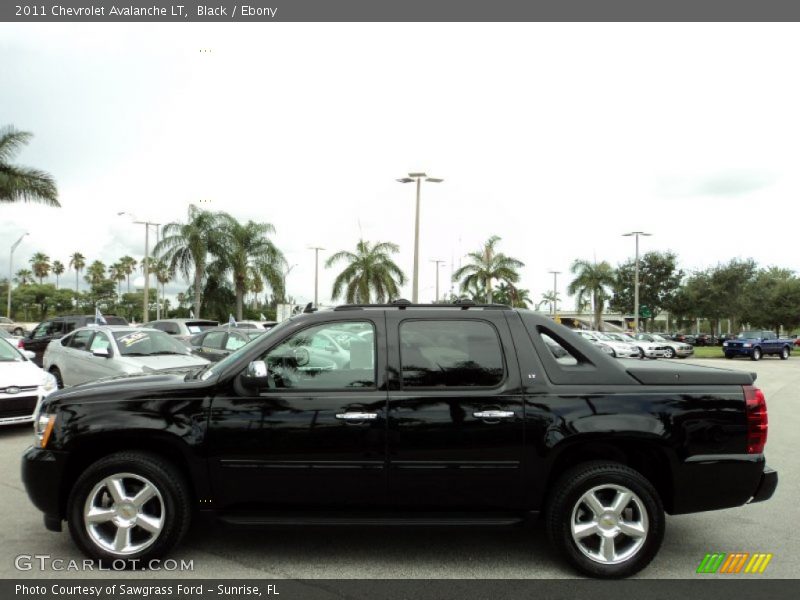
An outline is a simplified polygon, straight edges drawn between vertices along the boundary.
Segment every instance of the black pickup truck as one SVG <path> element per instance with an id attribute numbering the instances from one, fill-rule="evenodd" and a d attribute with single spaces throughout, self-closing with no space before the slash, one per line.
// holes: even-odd
<path id="1" fill-rule="evenodd" d="M 159 373 L 90 383 L 55 392 L 43 402 L 34 427 L 39 441 L 22 456 L 23 479 L 31 500 L 44 513 L 45 526 L 59 532 L 65 519 L 75 542 L 91 558 L 140 566 L 169 552 L 182 538 L 193 516 L 204 511 L 232 524 L 250 526 L 284 524 L 511 525 L 541 513 L 552 543 L 580 572 L 597 577 L 625 577 L 645 567 L 658 552 L 664 533 L 666 515 L 733 507 L 770 498 L 777 485 L 777 473 L 765 466 L 766 402 L 750 373 L 670 363 L 616 360 L 562 326 L 532 312 L 495 305 L 413 305 L 401 302 L 390 305 L 350 305 L 293 317 L 217 363 L 186 373 Z"/>

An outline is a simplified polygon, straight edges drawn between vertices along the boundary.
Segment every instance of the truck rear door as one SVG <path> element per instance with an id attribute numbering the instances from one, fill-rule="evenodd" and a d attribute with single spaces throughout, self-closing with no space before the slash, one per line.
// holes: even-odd
<path id="1" fill-rule="evenodd" d="M 395 507 L 420 510 L 500 510 L 520 508 L 522 502 L 521 465 L 523 450 L 523 407 L 518 368 L 509 329 L 501 310 L 470 310 L 469 314 L 433 309 L 404 309 L 387 312 L 388 363 L 390 375 L 388 439 L 389 495 Z"/>

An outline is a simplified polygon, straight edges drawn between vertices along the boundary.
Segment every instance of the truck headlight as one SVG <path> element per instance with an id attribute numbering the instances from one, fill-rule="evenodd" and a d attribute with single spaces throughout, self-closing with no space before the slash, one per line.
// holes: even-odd
<path id="1" fill-rule="evenodd" d="M 729 346 L 728 345 L 728 342 L 726 341 L 724 342 L 723 342 L 722 346 L 725 347 Z"/>
<path id="2" fill-rule="evenodd" d="M 744 342 L 743 347 L 747 348 L 752 347 L 752 344 L 750 343 L 745 343 Z"/>
<path id="3" fill-rule="evenodd" d="M 45 448 L 52 433 L 56 418 L 55 414 L 42 414 L 40 413 L 34 422 L 35 442 L 35 447 Z"/>

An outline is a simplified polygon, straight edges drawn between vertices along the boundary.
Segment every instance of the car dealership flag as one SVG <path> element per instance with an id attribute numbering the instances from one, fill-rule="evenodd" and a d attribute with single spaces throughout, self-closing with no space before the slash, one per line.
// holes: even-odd
<path id="1" fill-rule="evenodd" d="M 260 314 L 260 318 L 262 321 L 266 321 L 267 319 L 263 313 Z"/>
<path id="2" fill-rule="evenodd" d="M 95 314 L 95 324 L 103 324 L 103 325 L 107 324 L 106 320 L 101 313 L 99 309 L 99 308 L 96 307 Z"/>
<path id="3" fill-rule="evenodd" d="M 193 319 L 195 318 L 194 312 L 191 310 L 190 309 L 189 317 Z"/>
<path id="4" fill-rule="evenodd" d="M 231 327 L 236 327 L 237 324 L 232 314 L 230 314 L 229 317 L 228 326 Z"/>

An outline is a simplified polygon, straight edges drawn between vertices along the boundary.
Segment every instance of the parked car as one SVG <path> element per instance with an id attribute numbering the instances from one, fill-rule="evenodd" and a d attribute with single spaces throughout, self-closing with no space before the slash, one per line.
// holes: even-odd
<path id="1" fill-rule="evenodd" d="M 59 388 L 99 380 L 104 378 L 169 370 L 189 370 L 208 364 L 207 360 L 194 354 L 181 342 L 158 330 L 125 326 L 92 326 L 83 328 L 50 343 L 44 355 L 44 368 L 56 378 Z"/>
<path id="2" fill-rule="evenodd" d="M 266 333 L 265 329 L 243 328 L 231 328 L 224 326 L 206 330 L 190 338 L 190 346 L 193 353 L 215 363 L 223 358 L 258 337 Z"/>
<path id="3" fill-rule="evenodd" d="M 79 328 L 95 323 L 95 315 L 69 315 L 52 318 L 39 323 L 34 329 L 23 341 L 25 349 L 34 352 L 35 356 L 34 361 L 38 366 L 43 366 L 43 356 L 48 345 L 53 339 L 58 339 Z M 104 315 L 105 322 L 110 325 L 128 325 L 126 318 L 113 315 Z"/>
<path id="4" fill-rule="evenodd" d="M 580 336 L 595 342 L 603 344 L 609 347 L 612 351 L 611 355 L 618 358 L 639 358 L 641 354 L 639 347 L 624 341 L 620 341 L 610 337 L 605 332 L 587 331 L 576 331 Z"/>
<path id="5" fill-rule="evenodd" d="M 277 325 L 277 321 L 260 321 L 245 320 L 241 321 L 236 321 L 236 328 L 251 329 L 255 329 L 268 330 Z"/>
<path id="6" fill-rule="evenodd" d="M 794 346 L 793 340 L 786 338 L 780 338 L 772 331 L 743 331 L 734 339 L 723 343 L 723 350 L 726 358 L 731 359 L 737 356 L 747 356 L 752 360 L 756 361 L 767 355 L 777 355 L 783 360 L 788 359 Z"/>
<path id="7" fill-rule="evenodd" d="M 676 333 L 672 339 L 676 341 L 695 346 L 696 337 L 692 334 L 680 333 Z"/>
<path id="8" fill-rule="evenodd" d="M 717 345 L 722 346 L 725 341 L 729 341 L 735 338 L 737 334 L 731 333 L 721 333 L 718 337 L 717 335 L 716 341 Z"/>
<path id="9" fill-rule="evenodd" d="M 734 507 L 771 498 L 777 486 L 777 473 L 766 466 L 767 410 L 763 393 L 753 385 L 752 373 L 668 362 L 616 361 L 572 331 L 531 311 L 494 306 L 349 306 L 294 316 L 217 363 L 187 374 L 158 373 L 96 382 L 52 393 L 42 404 L 35 421 L 36 442 L 23 455 L 22 478 L 30 499 L 44 514 L 47 528 L 58 531 L 66 519 L 76 546 L 93 559 L 142 563 L 165 556 L 181 541 L 196 511 L 239 525 L 317 523 L 514 524 L 542 512 L 549 537 L 560 554 L 582 573 L 597 577 L 622 577 L 641 571 L 657 554 L 664 534 L 666 513 L 679 514 Z M 315 368 L 306 360 L 316 337 L 346 330 L 353 334 L 345 364 Z M 544 336 L 561 346 L 575 361 L 567 365 L 554 355 Z M 371 344 L 359 333 L 373 331 Z"/>
<path id="10" fill-rule="evenodd" d="M 695 335 L 695 340 L 694 344 L 697 346 L 713 346 L 717 344 L 717 338 L 712 334 L 703 333 L 699 333 Z"/>
<path id="11" fill-rule="evenodd" d="M 21 337 L 28 334 L 36 325 L 38 323 L 24 322 L 16 322 L 6 317 L 0 317 L 0 331 L 5 331 L 15 336 Z"/>
<path id="12" fill-rule="evenodd" d="M 8 425 L 32 422 L 40 401 L 56 389 L 56 382 L 54 378 L 45 372 L 31 361 L 32 352 L 21 350 L 5 336 L 9 335 L 3 330 L 0 336 L 0 425 Z"/>
<path id="13" fill-rule="evenodd" d="M 685 343 L 672 340 L 658 334 L 639 333 L 634 336 L 638 340 L 642 340 L 665 346 L 664 358 L 685 358 L 694 354 L 694 349 L 692 345 Z"/>
<path id="14" fill-rule="evenodd" d="M 151 321 L 141 326 L 162 331 L 182 341 L 186 346 L 190 346 L 190 338 L 195 335 L 203 331 L 219 326 L 219 321 L 204 319 L 176 318 L 174 319 L 166 319 Z"/>
<path id="15" fill-rule="evenodd" d="M 652 359 L 665 357 L 667 347 L 665 343 L 652 340 L 637 339 L 632 335 L 625 333 L 606 332 L 605 335 L 613 339 L 638 347 L 640 358 L 650 358 Z"/>
<path id="16" fill-rule="evenodd" d="M 5 330 L 0 328 L 0 338 L 8 340 L 11 344 L 21 350 L 24 350 L 23 338 L 21 337 L 12 335 Z"/>

